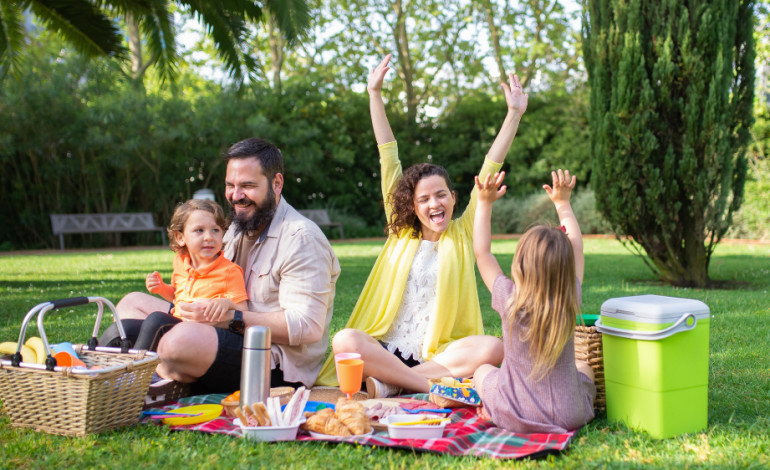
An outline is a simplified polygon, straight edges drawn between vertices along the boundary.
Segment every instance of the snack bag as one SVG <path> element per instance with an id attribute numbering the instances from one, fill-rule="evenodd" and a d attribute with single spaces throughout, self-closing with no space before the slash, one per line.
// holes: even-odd
<path id="1" fill-rule="evenodd" d="M 480 406 L 481 400 L 471 381 L 467 379 L 461 380 L 447 377 L 440 379 L 431 379 L 432 384 L 430 390 L 430 401 L 439 406 L 449 408 L 456 408 L 466 406 Z"/>

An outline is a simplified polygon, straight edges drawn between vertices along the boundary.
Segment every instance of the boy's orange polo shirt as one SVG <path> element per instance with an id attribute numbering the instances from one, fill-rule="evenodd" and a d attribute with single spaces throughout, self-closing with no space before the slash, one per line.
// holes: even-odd
<path id="1" fill-rule="evenodd" d="M 174 303 L 183 302 L 192 302 L 197 299 L 207 299 L 228 298 L 237 304 L 249 299 L 246 290 L 241 267 L 229 260 L 221 252 L 216 260 L 204 268 L 196 269 L 190 265 L 190 256 L 177 253 L 173 261 L 173 272 L 170 284 L 174 287 L 175 296 Z M 174 310 L 173 315 L 179 317 Z"/>

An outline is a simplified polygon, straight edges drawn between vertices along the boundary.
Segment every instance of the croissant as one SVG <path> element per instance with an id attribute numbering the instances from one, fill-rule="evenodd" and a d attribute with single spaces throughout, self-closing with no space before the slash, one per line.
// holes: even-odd
<path id="1" fill-rule="evenodd" d="M 340 398 L 337 402 L 335 416 L 355 435 L 361 435 L 371 432 L 371 428 L 370 421 L 362 404 L 354 401 L 349 401 L 344 398 Z"/>
<path id="2" fill-rule="evenodd" d="M 325 409 L 316 413 L 309 417 L 303 427 L 314 432 L 330 435 L 345 436 L 350 436 L 351 434 L 349 429 L 335 417 L 333 409 Z"/>

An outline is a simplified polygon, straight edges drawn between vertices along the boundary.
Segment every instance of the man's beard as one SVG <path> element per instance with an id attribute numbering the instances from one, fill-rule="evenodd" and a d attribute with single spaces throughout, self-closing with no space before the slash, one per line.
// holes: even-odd
<path id="1" fill-rule="evenodd" d="M 236 201 L 228 201 L 231 222 L 234 226 L 236 233 L 245 231 L 250 232 L 255 231 L 260 229 L 270 222 L 274 216 L 276 211 L 276 195 L 272 188 L 268 185 L 268 191 L 265 199 L 259 204 L 245 197 Z M 243 212 L 238 213 L 235 209 L 235 204 L 252 203 L 255 209 L 252 215 L 250 216 Z"/>

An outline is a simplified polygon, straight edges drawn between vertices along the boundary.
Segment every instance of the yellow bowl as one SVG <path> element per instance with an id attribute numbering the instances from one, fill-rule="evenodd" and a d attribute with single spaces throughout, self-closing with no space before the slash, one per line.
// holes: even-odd
<path id="1" fill-rule="evenodd" d="M 173 413 L 190 414 L 196 414 L 201 413 L 200 416 L 173 418 L 165 418 L 161 421 L 165 424 L 174 426 L 198 424 L 218 418 L 222 414 L 223 406 L 211 404 L 204 405 L 196 405 L 172 410 Z"/>

